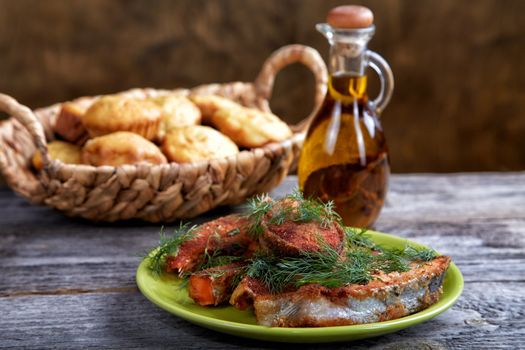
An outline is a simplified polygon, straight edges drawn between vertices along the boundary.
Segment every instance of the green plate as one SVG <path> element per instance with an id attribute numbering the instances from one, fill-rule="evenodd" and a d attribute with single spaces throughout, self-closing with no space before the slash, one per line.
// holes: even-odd
<path id="1" fill-rule="evenodd" d="M 270 341 L 303 343 L 345 341 L 367 338 L 397 331 L 423 322 L 436 316 L 451 307 L 460 295 L 463 288 L 463 278 L 458 268 L 452 263 L 446 273 L 443 288 L 444 292 L 442 297 L 437 303 L 422 311 L 399 319 L 388 321 L 368 324 L 345 326 L 310 328 L 282 328 L 261 326 L 257 324 L 252 311 L 239 311 L 231 306 L 213 307 L 203 307 L 196 304 L 190 299 L 185 288 L 180 288 L 180 280 L 175 277 L 165 276 L 158 278 L 152 275 L 147 267 L 148 261 L 144 260 L 137 269 L 136 279 L 139 289 L 150 301 L 169 312 L 195 324 L 218 331 L 239 336 Z M 423 246 L 402 238 L 378 232 L 368 231 L 367 233 L 378 244 L 392 247 L 403 248 L 407 242 L 417 247 Z"/>

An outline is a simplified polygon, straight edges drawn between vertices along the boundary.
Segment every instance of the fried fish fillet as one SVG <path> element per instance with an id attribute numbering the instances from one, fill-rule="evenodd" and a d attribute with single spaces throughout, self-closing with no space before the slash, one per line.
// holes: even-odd
<path id="1" fill-rule="evenodd" d="M 239 215 L 233 214 L 208 222 L 197 227 L 194 233 L 194 237 L 183 243 L 176 255 L 168 256 L 166 260 L 166 268 L 167 272 L 175 272 L 179 273 L 190 272 L 201 263 L 205 257 L 205 252 L 210 254 L 215 251 L 220 250 L 231 255 L 241 255 L 245 250 L 249 248 L 252 242 L 247 233 L 248 220 Z"/>
<path id="2" fill-rule="evenodd" d="M 296 200 L 284 199 L 275 203 L 272 210 L 264 217 L 262 224 L 264 229 L 258 240 L 262 248 L 278 256 L 297 256 L 307 252 L 319 252 L 326 248 L 325 246 L 340 252 L 344 245 L 344 233 L 340 224 L 335 221 L 324 223 L 315 220 L 306 222 L 300 221 L 292 221 L 288 219 L 279 222 L 275 217 L 284 211 L 290 216 L 299 216 L 298 210 L 299 204 Z"/>
<path id="3" fill-rule="evenodd" d="M 242 310 L 253 304 L 257 322 L 262 325 L 277 327 L 314 327 L 347 325 L 377 322 L 399 318 L 419 311 L 437 302 L 442 294 L 442 286 L 445 274 L 450 262 L 450 258 L 446 256 L 440 256 L 428 262 L 413 263 L 410 272 L 377 273 L 374 280 L 364 285 L 352 284 L 337 288 L 329 288 L 316 284 L 305 285 L 295 290 L 276 294 L 272 294 L 258 281 L 246 276 L 233 293 L 229 303 Z"/>

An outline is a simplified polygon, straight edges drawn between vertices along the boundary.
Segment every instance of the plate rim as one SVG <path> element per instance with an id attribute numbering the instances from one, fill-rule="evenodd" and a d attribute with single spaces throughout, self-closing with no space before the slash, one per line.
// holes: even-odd
<path id="1" fill-rule="evenodd" d="M 189 322 L 208 328 L 238 336 L 267 340 L 271 337 L 286 336 L 301 336 L 306 341 L 313 341 L 309 338 L 331 338 L 339 337 L 343 334 L 347 336 L 340 339 L 347 339 L 355 335 L 360 335 L 364 332 L 368 332 L 372 336 L 396 331 L 428 320 L 435 317 L 450 308 L 457 300 L 462 293 L 464 286 L 464 279 L 460 270 L 452 261 L 445 275 L 445 279 L 450 273 L 457 282 L 451 286 L 450 295 L 447 299 L 441 299 L 436 303 L 427 308 L 416 313 L 393 320 L 364 324 L 322 327 L 271 327 L 219 319 L 214 317 L 198 314 L 182 308 L 175 303 L 169 302 L 161 298 L 156 298 L 149 292 L 144 275 L 150 273 L 146 266 L 148 259 L 143 259 L 137 269 L 135 278 L 138 287 L 141 292 L 148 300 L 162 309 L 171 313 Z M 418 248 L 426 246 L 405 238 L 390 234 L 370 230 L 366 233 L 389 239 L 403 240 Z M 298 342 L 301 340 L 279 339 L 272 339 L 272 341 L 289 342 Z"/>

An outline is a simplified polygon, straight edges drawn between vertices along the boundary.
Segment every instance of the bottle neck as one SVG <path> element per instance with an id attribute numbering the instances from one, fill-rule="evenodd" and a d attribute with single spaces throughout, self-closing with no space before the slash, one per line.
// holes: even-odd
<path id="1" fill-rule="evenodd" d="M 336 41 L 331 44 L 330 50 L 328 91 L 331 97 L 344 103 L 350 103 L 357 99 L 363 98 L 366 94 L 366 80 L 365 70 L 367 65 L 365 59 L 366 43 L 361 43 L 340 41 Z"/>
<path id="2" fill-rule="evenodd" d="M 365 75 L 358 76 L 354 76 L 346 74 L 341 74 L 339 75 L 330 75 L 328 82 L 328 93 L 327 97 L 346 104 L 352 103 L 356 100 L 361 100 L 366 98 L 367 78 Z"/>
<path id="3" fill-rule="evenodd" d="M 317 30 L 323 34 L 327 39 L 330 45 L 329 71 L 332 76 L 340 75 L 359 76 L 364 76 L 367 63 L 365 59 L 365 55 L 367 48 L 367 44 L 374 34 L 375 28 L 374 24 L 366 28 L 354 29 L 347 29 L 335 28 L 325 23 L 321 23 L 316 26 Z"/>
<path id="4" fill-rule="evenodd" d="M 372 24 L 370 27 L 355 29 L 344 29 L 334 28 L 324 22 L 316 26 L 317 30 L 323 34 L 327 39 L 330 45 L 329 70 L 329 82 L 328 86 L 329 96 L 344 103 L 350 103 L 366 96 L 366 78 L 365 71 L 368 64 L 366 58 L 367 44 L 374 34 L 375 28 Z"/>
<path id="5" fill-rule="evenodd" d="M 330 76 L 338 76 L 342 75 L 353 76 L 363 76 L 365 73 L 366 66 L 365 58 L 366 44 L 360 45 L 356 45 L 355 43 L 339 42 L 335 42 L 330 46 L 329 69 Z"/>

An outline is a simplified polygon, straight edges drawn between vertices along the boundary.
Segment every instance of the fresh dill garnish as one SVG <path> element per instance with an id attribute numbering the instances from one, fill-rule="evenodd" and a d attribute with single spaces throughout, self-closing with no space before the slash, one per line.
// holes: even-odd
<path id="1" fill-rule="evenodd" d="M 187 288 L 189 284 L 189 281 L 191 274 L 185 274 L 181 276 L 178 277 L 182 280 L 177 289 L 179 290 L 183 290 Z"/>
<path id="2" fill-rule="evenodd" d="M 368 235 L 366 235 L 367 229 L 358 229 L 350 227 L 344 227 L 345 238 L 349 246 L 350 247 L 354 246 L 363 247 L 367 248 L 372 249 L 376 248 L 376 244 L 370 239 Z"/>
<path id="3" fill-rule="evenodd" d="M 296 286 L 315 283 L 331 288 L 338 287 L 349 284 L 365 284 L 372 279 L 368 266 L 370 257 L 365 254 L 355 254 L 348 256 L 348 260 L 341 260 L 338 252 L 331 248 L 325 247 L 324 251 L 318 252 L 310 252 L 306 254 L 304 262 L 296 261 L 289 266 L 291 267 L 295 264 L 302 268 L 303 272 L 300 272 L 300 276 L 295 283 Z"/>
<path id="4" fill-rule="evenodd" d="M 220 266 L 228 265 L 241 260 L 243 258 L 240 256 L 222 255 L 225 253 L 221 250 L 215 250 L 210 254 L 206 249 L 205 253 L 205 257 L 204 261 L 197 270 L 201 271 L 207 269 Z"/>
<path id="5" fill-rule="evenodd" d="M 262 195 L 257 195 L 248 200 L 246 208 L 247 214 L 251 222 L 251 223 L 248 229 L 248 233 L 251 237 L 256 238 L 260 236 L 264 230 L 262 226 L 262 221 L 265 215 L 269 213 L 272 208 L 274 203 L 267 194 L 260 194 Z"/>
<path id="6" fill-rule="evenodd" d="M 273 225 L 282 225 L 288 218 L 290 211 L 291 213 L 292 208 L 288 207 L 283 207 L 285 208 L 279 208 L 279 210 L 274 213 L 273 213 L 272 217 L 268 220 L 269 223 Z"/>
<path id="7" fill-rule="evenodd" d="M 258 255 L 252 259 L 245 273 L 249 276 L 259 280 L 268 288 L 271 293 L 277 293 L 282 291 L 288 286 L 298 287 L 308 284 L 320 284 L 327 287 L 337 287 L 351 283 L 365 284 L 372 278 L 367 268 L 368 264 L 362 261 L 356 261 L 357 256 L 350 260 L 346 260 L 342 261 L 338 252 L 330 247 L 326 246 L 324 250 L 320 252 L 306 252 L 296 257 L 279 258 L 271 255 Z M 361 258 L 368 259 L 364 254 Z"/>
<path id="8" fill-rule="evenodd" d="M 325 214 L 322 218 L 322 225 L 324 226 L 328 226 L 330 220 L 331 221 L 337 221 L 338 223 L 342 223 L 342 219 L 339 214 L 335 211 L 335 202 L 332 200 L 330 200 L 324 204 L 324 208 Z"/>
<path id="9" fill-rule="evenodd" d="M 309 197 L 305 198 L 304 195 L 300 190 L 296 189 L 290 194 L 283 198 L 298 202 L 297 203 L 297 207 L 290 211 L 287 216 L 287 219 L 296 222 L 307 222 L 316 221 L 320 223 L 322 227 L 327 227 L 334 222 L 341 223 L 341 218 L 335 210 L 335 205 L 333 201 L 329 201 L 324 203 L 313 197 Z"/>
<path id="10" fill-rule="evenodd" d="M 232 272 L 234 273 L 232 280 L 233 281 L 239 274 L 240 269 L 238 268 L 219 269 L 221 268 L 209 271 L 206 271 L 206 275 L 215 279 L 221 278 L 222 277 Z M 235 284 L 234 285 L 238 284 L 238 282 Z"/>
<path id="11" fill-rule="evenodd" d="M 335 210 L 335 206 L 333 201 L 331 201 L 324 203 L 319 200 L 312 197 L 305 198 L 303 194 L 300 190 L 296 189 L 290 194 L 284 197 L 273 205 L 265 214 L 271 211 L 271 216 L 268 220 L 268 223 L 274 225 L 282 225 L 284 222 L 289 221 L 299 223 L 303 223 L 315 221 L 321 224 L 324 229 L 334 222 L 341 223 L 341 219 Z"/>
<path id="12" fill-rule="evenodd" d="M 380 252 L 382 252 L 384 257 L 389 257 L 393 259 L 400 259 L 405 262 L 420 261 L 429 261 L 437 257 L 439 255 L 434 250 L 425 248 L 416 248 L 408 244 L 402 249 L 386 248 L 382 246 L 375 244 L 366 233 L 367 229 L 358 229 L 349 227 L 345 227 L 344 230 L 348 246 L 351 249 L 358 247 L 366 248 Z M 397 268 L 395 271 L 399 271 Z"/>
<path id="13" fill-rule="evenodd" d="M 149 259 L 149 269 L 156 275 L 160 275 L 165 269 L 167 255 L 176 255 L 181 245 L 188 240 L 194 237 L 194 231 L 196 227 L 181 223 L 178 229 L 175 229 L 171 236 L 165 236 L 164 229 L 162 226 L 160 233 L 160 241 L 159 246 L 144 257 Z"/>
<path id="14" fill-rule="evenodd" d="M 340 253 L 326 244 L 321 244 L 321 251 L 305 252 L 296 257 L 276 257 L 272 255 L 264 254 L 255 255 L 250 261 L 244 274 L 259 280 L 273 293 L 281 292 L 288 287 L 298 287 L 309 284 L 318 284 L 330 288 L 339 287 L 350 284 L 365 284 L 376 278 L 373 273 L 381 271 L 385 273 L 410 271 L 410 262 L 420 260 L 427 261 L 431 260 L 437 255 L 432 255 L 428 249 L 417 249 L 411 246 L 407 246 L 403 249 L 399 249 L 377 246 L 361 232 L 355 232 L 358 238 L 357 244 L 346 252 L 343 259 Z"/>
<path id="15" fill-rule="evenodd" d="M 245 274 L 262 282 L 266 286 L 267 286 L 271 293 L 275 293 L 279 292 L 292 282 L 291 276 L 287 276 L 279 271 L 276 266 L 280 259 L 274 256 L 261 254 L 263 255 L 257 255 L 250 261 Z"/>
<path id="16" fill-rule="evenodd" d="M 233 278 L 231 284 L 231 286 L 235 287 L 239 285 L 239 284 L 246 275 L 247 266 L 241 266 L 238 271 Z"/>
<path id="17" fill-rule="evenodd" d="M 409 262 L 404 257 L 397 249 L 382 248 L 380 254 L 374 255 L 369 266 L 370 269 L 374 271 L 382 271 L 386 273 L 397 272 L 404 272 L 410 270 Z"/>
<path id="18" fill-rule="evenodd" d="M 432 249 L 422 248 L 416 249 L 415 247 L 408 245 L 407 244 L 405 248 L 403 251 L 403 256 L 407 259 L 413 261 L 423 261 L 427 262 L 432 260 L 438 256 L 438 253 Z"/>
<path id="19" fill-rule="evenodd" d="M 334 222 L 341 224 L 342 220 L 335 210 L 335 206 L 333 200 L 325 203 L 311 197 L 305 198 L 302 192 L 296 189 L 295 191 L 276 202 L 271 199 L 267 194 L 258 195 L 250 199 L 246 206 L 246 214 L 250 221 L 248 232 L 252 238 L 257 238 L 264 232 L 263 221 L 266 216 L 268 224 L 275 225 L 281 225 L 287 221 L 301 223 L 316 221 L 320 223 L 321 227 L 327 228 Z"/>

